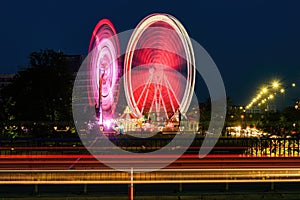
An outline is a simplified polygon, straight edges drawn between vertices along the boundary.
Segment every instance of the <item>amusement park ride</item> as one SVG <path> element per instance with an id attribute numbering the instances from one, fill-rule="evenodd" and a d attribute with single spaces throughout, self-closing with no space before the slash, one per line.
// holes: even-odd
<path id="1" fill-rule="evenodd" d="M 172 130 L 178 131 L 182 117 L 186 116 L 191 101 L 195 83 L 195 65 L 194 54 L 191 42 L 185 29 L 181 23 L 171 15 L 165 14 L 152 14 L 143 19 L 134 30 L 129 40 L 125 55 L 120 55 L 120 46 L 118 36 L 112 23 L 107 19 L 100 20 L 93 32 L 90 43 L 89 48 L 88 72 L 90 81 L 88 85 L 89 105 L 95 108 L 95 117 L 102 132 L 109 128 L 105 126 L 106 122 L 117 117 L 114 116 L 118 100 L 120 89 L 120 82 L 122 77 L 124 87 L 125 95 L 128 106 L 136 119 L 147 118 L 152 122 L 164 122 L 163 130 Z M 151 121 L 151 116 L 156 116 Z M 174 128 L 170 129 L 170 124 Z M 124 56 L 123 60 L 119 59 Z"/>

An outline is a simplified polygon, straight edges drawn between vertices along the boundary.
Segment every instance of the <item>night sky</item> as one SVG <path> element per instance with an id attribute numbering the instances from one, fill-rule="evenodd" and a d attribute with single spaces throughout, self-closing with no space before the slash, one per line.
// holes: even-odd
<path id="1" fill-rule="evenodd" d="M 43 1 L 17 1 L 1 1 L 0 14 L 0 22 L 1 26 L 0 39 L 1 48 L 0 73 L 16 73 L 19 66 L 28 66 L 28 57 L 31 52 L 46 49 L 60 50 L 67 54 L 79 54 L 86 55 L 92 31 L 97 22 L 103 18 L 110 18 L 118 32 L 132 29 L 148 14 L 159 12 L 172 14 L 184 25 L 190 36 L 198 42 L 206 49 L 213 59 L 221 72 L 225 85 L 227 93 L 236 104 L 246 104 L 255 93 L 259 86 L 274 79 L 278 79 L 286 83 L 299 82 L 300 52 L 300 1 L 254 0 L 242 0 L 180 1 L 171 0 L 133 1 L 63 1 L 59 0 Z M 297 98 L 298 89 L 288 99 Z"/>

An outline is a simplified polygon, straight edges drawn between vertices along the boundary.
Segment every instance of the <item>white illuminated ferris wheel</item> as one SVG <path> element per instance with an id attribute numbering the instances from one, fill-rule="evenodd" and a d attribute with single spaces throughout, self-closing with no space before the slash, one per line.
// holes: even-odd
<path id="1" fill-rule="evenodd" d="M 124 62 L 124 83 L 126 99 L 131 110 L 139 117 L 154 113 L 168 119 L 172 117 L 177 112 L 186 113 L 191 101 L 194 89 L 196 72 L 195 67 L 194 53 L 190 40 L 186 31 L 181 23 L 177 19 L 170 15 L 162 14 L 153 14 L 143 19 L 137 26 L 132 34 L 127 47 Z"/>

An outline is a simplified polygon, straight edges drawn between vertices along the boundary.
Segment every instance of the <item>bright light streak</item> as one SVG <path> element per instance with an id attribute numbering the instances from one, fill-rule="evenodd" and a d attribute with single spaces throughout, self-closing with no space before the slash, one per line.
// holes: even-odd
<path id="1" fill-rule="evenodd" d="M 141 176 L 139 172 L 133 174 L 133 184 L 166 183 L 221 183 L 252 182 L 298 182 L 300 177 L 298 167 L 294 168 L 287 168 L 275 168 L 271 169 L 261 168 L 245 168 L 241 169 L 227 168 L 219 169 L 221 168 L 203 169 L 166 169 L 158 171 L 154 173 L 146 173 Z M 47 183 L 54 184 L 130 184 L 130 179 L 123 179 L 128 176 L 128 173 L 117 172 L 109 170 L 6 170 L 1 172 L 0 183 L 3 184 L 43 184 Z"/>

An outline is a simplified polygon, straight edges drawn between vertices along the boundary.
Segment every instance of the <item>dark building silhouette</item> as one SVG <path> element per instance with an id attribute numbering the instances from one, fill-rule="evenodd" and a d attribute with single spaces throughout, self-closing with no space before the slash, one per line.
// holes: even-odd
<path id="1" fill-rule="evenodd" d="M 65 57 L 67 67 L 74 73 L 78 72 L 79 69 L 82 63 L 85 58 L 85 56 L 81 55 L 64 55 Z"/>
<path id="2" fill-rule="evenodd" d="M 16 74 L 0 74 L 0 90 L 11 83 L 12 82 L 15 75 Z"/>

